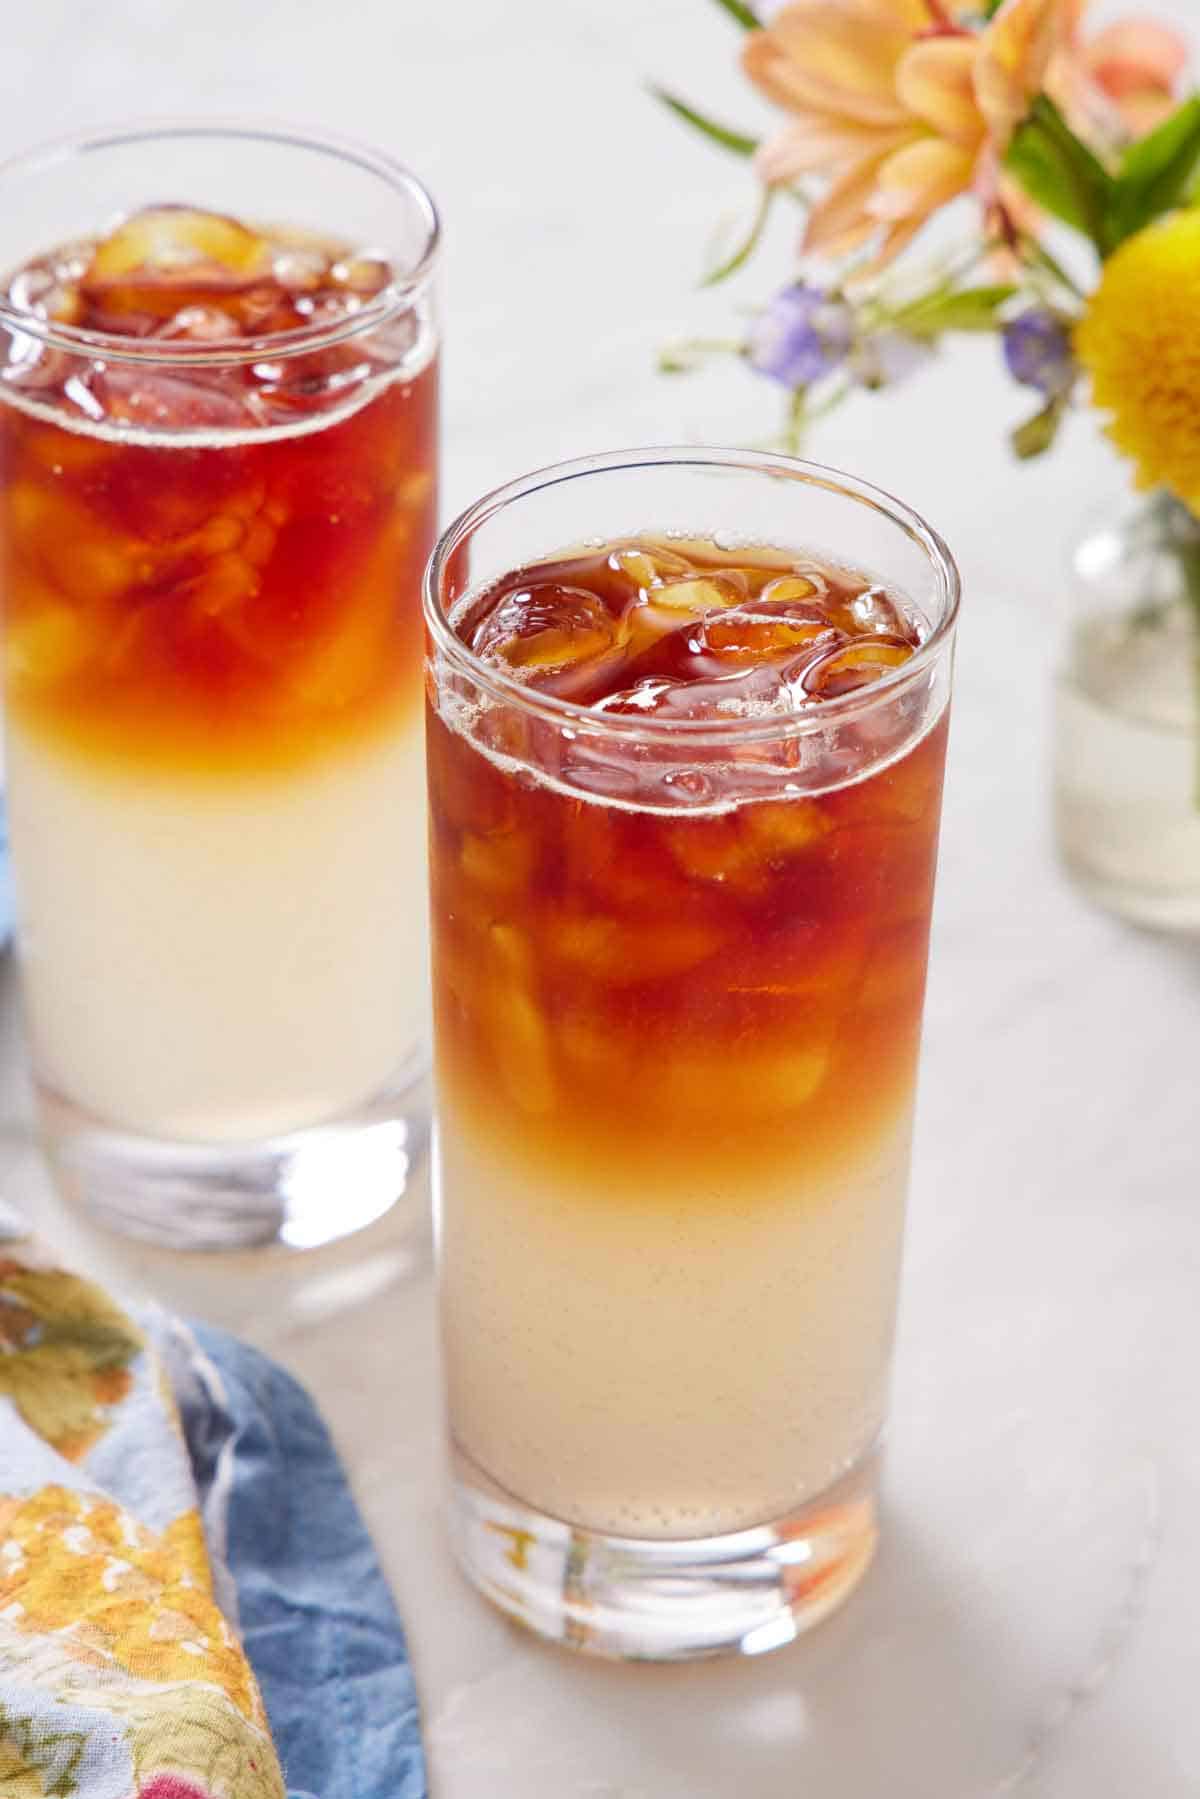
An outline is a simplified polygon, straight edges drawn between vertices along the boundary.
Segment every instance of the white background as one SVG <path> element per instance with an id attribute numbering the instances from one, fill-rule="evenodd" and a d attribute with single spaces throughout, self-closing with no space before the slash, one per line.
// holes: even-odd
<path id="1" fill-rule="evenodd" d="M 3 1191 L 102 1275 L 148 1284 L 265 1342 L 309 1381 L 332 1420 L 402 1601 L 420 1683 L 434 1790 L 439 1799 L 964 1799 L 1018 1792 L 1064 1799 L 1183 1799 L 1200 1791 L 1200 1487 L 1196 1045 L 1200 970 L 1193 948 L 1132 932 L 1088 910 L 1056 874 L 1049 837 L 1046 745 L 1052 623 L 1070 535 L 1120 488 L 1090 424 L 1081 422 L 1052 461 L 1015 470 L 1002 436 L 1028 409 L 982 343 L 890 398 L 858 402 L 820 429 L 813 452 L 893 488 L 930 515 L 960 555 L 967 585 L 882 1555 L 869 1581 L 840 1616 L 796 1648 L 755 1663 L 657 1671 L 577 1663 L 516 1635 L 458 1583 L 438 1534 L 432 1312 L 422 1247 L 384 1230 L 371 1249 L 283 1274 L 276 1268 L 187 1269 L 91 1244 L 50 1198 L 32 1146 L 10 995 L 0 1136 Z M 644 78 L 662 79 L 733 123 L 760 130 L 768 114 L 732 70 L 737 29 L 707 0 L 342 0 L 42 0 L 4 10 L 0 151 L 93 122 L 172 111 L 270 114 L 374 140 L 422 173 L 445 210 L 447 511 L 529 465 L 637 441 L 762 441 L 775 428 L 775 392 L 734 368 L 679 381 L 654 374 L 655 350 L 670 337 L 714 331 L 786 275 L 787 231 L 755 275 L 713 296 L 695 290 L 714 228 L 752 205 L 749 173 L 672 122 L 644 93 Z M 1196 25 L 1195 0 L 1159 0 L 1158 14 Z"/>

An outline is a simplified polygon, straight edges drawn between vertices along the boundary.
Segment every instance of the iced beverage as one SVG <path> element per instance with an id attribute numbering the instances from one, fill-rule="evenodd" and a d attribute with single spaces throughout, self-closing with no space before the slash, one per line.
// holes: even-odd
<path id="1" fill-rule="evenodd" d="M 134 1194 L 120 1223 L 160 1236 L 238 1241 L 286 1233 L 286 1202 L 268 1190 L 281 1159 L 260 1149 L 315 1129 L 390 1117 L 392 1096 L 418 1071 L 427 1005 L 419 853 L 422 797 L 420 580 L 435 522 L 436 368 L 428 295 L 408 290 L 384 250 L 311 228 L 298 192 L 295 225 L 171 204 L 140 208 L 94 236 L 49 249 L 7 277 L 0 390 L 0 566 L 6 629 L 7 780 L 21 919 L 24 1002 L 35 1069 L 68 1181 L 99 1202 L 121 1185 Z M 186 1170 L 163 1159 L 170 1144 L 195 1166 L 197 1190 L 189 1212 Z M 312 1219 L 309 1240 L 338 1234 L 338 1219 Z M 162 1207 L 151 1173 L 159 1166 L 174 1184 Z M 122 1150 L 140 1141 L 146 1152 L 130 1178 Z M 85 1170 L 107 1141 L 105 1170 Z"/>
<path id="2" fill-rule="evenodd" d="M 543 556 L 460 593 L 448 592 L 428 725 L 445 1352 L 449 1416 L 460 1486 L 471 1492 L 465 1554 L 478 1521 L 529 1566 L 549 1528 L 581 1544 L 630 1540 L 671 1555 L 682 1541 L 730 1539 L 826 1508 L 822 1550 L 785 1595 L 793 1618 L 827 1607 L 863 1571 L 873 1539 L 869 1500 L 852 1477 L 867 1464 L 884 1416 L 905 1198 L 946 736 L 945 688 L 929 676 L 935 619 L 878 577 L 804 546 L 640 532 Z M 590 1592 L 557 1635 L 621 1653 L 691 1653 L 730 1642 L 681 1642 L 616 1623 L 613 1597 Z M 540 1629 L 547 1621 L 512 1569 L 481 1584 Z"/>

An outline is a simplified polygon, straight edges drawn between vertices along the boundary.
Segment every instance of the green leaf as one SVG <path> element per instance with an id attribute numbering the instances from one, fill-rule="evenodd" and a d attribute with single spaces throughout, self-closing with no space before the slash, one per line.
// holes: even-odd
<path id="1" fill-rule="evenodd" d="M 1108 237 L 1112 249 L 1157 218 L 1183 204 L 1200 169 L 1200 94 L 1184 102 L 1162 125 L 1127 150 L 1112 190 Z"/>
<path id="2" fill-rule="evenodd" d="M 726 149 L 743 156 L 752 156 L 758 147 L 758 140 L 725 127 L 690 106 L 685 102 L 661 87 L 653 86 L 650 91 L 679 117 L 699 132 Z"/>
<path id="3" fill-rule="evenodd" d="M 1018 291 L 1012 284 L 995 285 L 935 293 L 913 303 L 895 315 L 891 322 L 911 336 L 932 337 L 947 331 L 986 332 L 996 329 L 998 312 Z"/>
<path id="4" fill-rule="evenodd" d="M 1062 397 L 1055 397 L 1041 410 L 1012 433 L 1011 440 L 1012 447 L 1018 458 L 1024 461 L 1034 459 L 1045 453 L 1053 446 L 1066 411 L 1066 400 Z"/>
<path id="5" fill-rule="evenodd" d="M 985 0 L 983 7 L 983 16 L 985 20 L 989 20 L 993 18 L 1003 4 L 1003 0 Z"/>
<path id="6" fill-rule="evenodd" d="M 775 190 L 764 187 L 756 214 L 748 233 L 738 247 L 703 278 L 700 286 L 707 287 L 717 285 L 745 265 L 758 245 L 768 218 Z"/>
<path id="7" fill-rule="evenodd" d="M 761 29 L 761 22 L 750 6 L 744 4 L 742 0 L 716 0 L 716 3 L 738 23 L 748 30 Z"/>
<path id="8" fill-rule="evenodd" d="M 1033 270 L 1047 276 L 1075 300 L 1082 302 L 1086 297 L 1079 285 L 1071 275 L 1043 244 L 1032 238 L 1025 238 L 1023 245 L 1024 257 Z"/>
<path id="9" fill-rule="evenodd" d="M 1115 182 L 1089 148 L 1072 131 L 1055 104 L 1044 93 L 1036 98 L 1029 113 L 1014 135 L 1005 158 L 1006 165 L 1028 193 L 1043 208 L 1084 233 L 1103 257 L 1108 252 L 1110 223 Z"/>

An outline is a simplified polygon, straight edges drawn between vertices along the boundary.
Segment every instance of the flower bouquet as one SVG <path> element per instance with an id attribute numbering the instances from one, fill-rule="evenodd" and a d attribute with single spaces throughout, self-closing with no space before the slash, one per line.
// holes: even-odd
<path id="1" fill-rule="evenodd" d="M 1034 408 L 1012 435 L 1016 456 L 1027 460 L 1049 451 L 1070 408 L 1093 405 L 1146 497 L 1131 516 L 1082 543 L 1076 559 L 1079 581 L 1060 705 L 1058 795 L 1059 836 L 1070 868 L 1099 899 L 1142 921 L 1200 929 L 1200 810 L 1196 777 L 1200 644 L 1200 94 L 1186 89 L 1187 46 L 1167 27 L 1138 17 L 1089 32 L 1086 0 L 795 0 L 759 15 L 743 0 L 717 0 L 745 31 L 740 58 L 748 80 L 786 115 L 777 132 L 760 142 L 660 88 L 672 111 L 725 151 L 752 159 L 758 198 L 750 228 L 707 278 L 716 282 L 752 261 L 774 206 L 798 203 L 801 219 L 796 265 L 735 341 L 682 343 L 663 355 L 663 368 L 682 372 L 723 351 L 787 391 L 785 442 L 796 449 L 810 421 L 856 389 L 885 389 L 918 370 L 956 333 L 993 334 L 1011 378 L 1030 392 Z M 967 222 L 952 253 L 922 254 L 921 233 L 953 201 Z"/>

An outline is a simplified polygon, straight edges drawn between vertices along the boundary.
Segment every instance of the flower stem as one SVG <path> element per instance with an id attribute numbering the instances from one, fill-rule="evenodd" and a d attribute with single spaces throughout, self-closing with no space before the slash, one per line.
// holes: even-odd
<path id="1" fill-rule="evenodd" d="M 1173 557 L 1180 578 L 1174 593 L 1188 606 L 1191 615 L 1192 643 L 1191 654 L 1194 701 L 1193 723 L 1194 747 L 1194 805 L 1200 811 L 1200 516 L 1165 489 L 1154 495 L 1146 514 L 1150 546 Z M 1161 624 L 1161 613 L 1152 606 L 1145 615 L 1148 622 Z"/>
<path id="2" fill-rule="evenodd" d="M 1194 800 L 1196 808 L 1200 811 L 1200 531 L 1193 534 L 1181 534 L 1177 550 L 1183 581 L 1184 594 L 1192 612 L 1193 645 L 1192 654 L 1195 695 L 1194 732 L 1195 739 Z"/>

